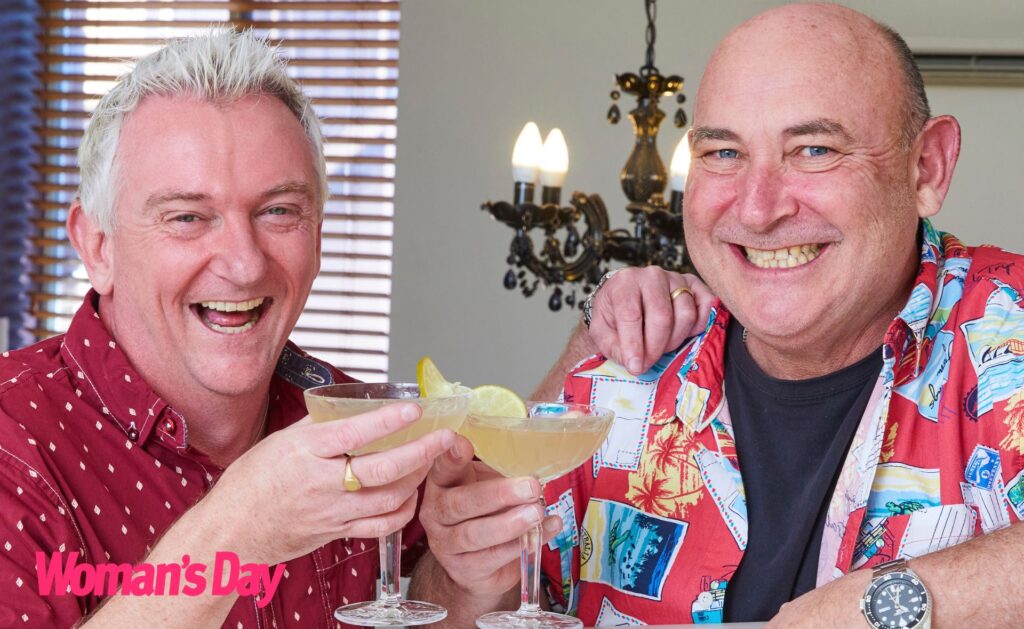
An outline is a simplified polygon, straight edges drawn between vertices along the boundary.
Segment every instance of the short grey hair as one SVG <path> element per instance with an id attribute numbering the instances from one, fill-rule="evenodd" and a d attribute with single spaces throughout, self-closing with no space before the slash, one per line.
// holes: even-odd
<path id="1" fill-rule="evenodd" d="M 932 117 L 923 78 L 912 51 L 902 36 L 891 27 L 878 21 L 874 21 L 882 36 L 889 45 L 896 57 L 904 84 L 905 96 L 903 118 L 900 131 L 902 144 L 906 148 L 910 147 L 925 124 Z"/>
<path id="2" fill-rule="evenodd" d="M 85 212 L 107 233 L 115 228 L 114 209 L 117 189 L 115 160 L 121 127 L 125 119 L 147 96 L 158 95 L 166 96 L 181 95 L 219 103 L 230 103 L 250 95 L 263 94 L 278 98 L 300 122 L 309 141 L 318 183 L 320 217 L 328 196 L 328 189 L 321 128 L 310 99 L 302 92 L 299 84 L 287 75 L 285 62 L 267 41 L 248 30 L 239 32 L 228 29 L 214 29 L 200 35 L 168 40 L 164 47 L 138 60 L 133 69 L 119 78 L 114 87 L 100 100 L 91 117 L 78 150 L 80 171 L 79 200 Z"/>

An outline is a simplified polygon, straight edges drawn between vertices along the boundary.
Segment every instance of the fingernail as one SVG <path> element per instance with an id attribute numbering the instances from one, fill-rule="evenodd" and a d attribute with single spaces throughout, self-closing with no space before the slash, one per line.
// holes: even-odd
<path id="1" fill-rule="evenodd" d="M 420 417 L 420 408 L 413 404 L 404 404 L 400 412 L 400 416 L 403 421 L 408 422 L 414 421 Z"/>
<path id="2" fill-rule="evenodd" d="M 532 525 L 539 523 L 542 517 L 537 506 L 533 505 L 529 505 L 521 508 L 518 513 L 518 517 L 525 522 Z"/>
<path id="3" fill-rule="evenodd" d="M 457 439 L 451 445 L 448 452 L 450 457 L 458 461 L 461 457 L 461 452 L 460 443 Z"/>
<path id="4" fill-rule="evenodd" d="M 448 430 L 443 430 L 441 437 L 441 445 L 447 448 L 453 447 L 456 442 L 456 434 Z"/>
<path id="5" fill-rule="evenodd" d="M 637 375 L 641 373 L 642 367 L 642 363 L 640 358 L 636 357 L 631 357 L 628 362 L 628 370 L 632 373 Z"/>
<path id="6" fill-rule="evenodd" d="M 528 479 L 523 479 L 516 484 L 515 493 L 518 498 L 525 500 L 537 498 L 532 481 Z"/>
<path id="7" fill-rule="evenodd" d="M 543 524 L 543 530 L 547 533 L 554 533 L 559 531 L 561 527 L 561 523 L 559 518 L 553 517 L 545 520 Z"/>

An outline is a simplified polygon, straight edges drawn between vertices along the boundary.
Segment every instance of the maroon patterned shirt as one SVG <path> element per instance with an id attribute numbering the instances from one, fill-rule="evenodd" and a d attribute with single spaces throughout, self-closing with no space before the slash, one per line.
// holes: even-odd
<path id="1" fill-rule="evenodd" d="M 223 470 L 188 443 L 188 422 L 146 385 L 100 320 L 90 292 L 66 334 L 4 355 L 0 360 L 0 627 L 68 627 L 98 607 L 102 597 L 64 592 L 40 595 L 35 553 L 79 553 L 78 564 L 140 563 L 165 530 L 215 483 Z M 288 562 L 276 592 L 266 606 L 258 607 L 255 595 L 239 596 L 223 627 L 336 627 L 332 609 L 346 603 L 373 598 L 378 568 L 377 540 L 342 539 Z M 348 376 L 307 356 L 291 343 L 284 350 L 271 385 L 267 433 L 282 429 L 306 415 L 302 389 L 326 381 L 353 381 Z M 422 546 L 422 529 L 414 522 L 405 532 L 405 543 Z"/>

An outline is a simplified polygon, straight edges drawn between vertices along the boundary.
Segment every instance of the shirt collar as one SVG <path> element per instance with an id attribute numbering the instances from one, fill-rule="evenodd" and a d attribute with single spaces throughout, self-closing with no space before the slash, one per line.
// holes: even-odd
<path id="1" fill-rule="evenodd" d="M 966 260 L 969 254 L 967 248 L 953 235 L 937 231 L 928 219 L 922 219 L 921 224 L 921 246 L 919 268 L 909 299 L 887 330 L 884 342 L 886 358 L 892 358 L 897 369 L 901 364 L 910 363 L 914 370 L 903 372 L 910 378 L 917 376 L 928 361 L 938 327 L 931 324 L 936 312 L 948 275 L 959 273 L 963 268 L 963 264 L 949 265 L 950 260 L 961 259 Z"/>
<path id="2" fill-rule="evenodd" d="M 91 289 L 73 319 L 64 338 L 61 348 L 62 357 L 70 367 L 79 388 L 88 387 L 99 401 L 101 412 L 120 428 L 131 442 L 141 444 L 147 441 L 165 410 L 170 411 L 169 406 L 147 384 L 134 368 L 107 329 L 98 312 L 99 295 Z M 186 430 L 182 426 L 171 432 L 182 439 Z"/>

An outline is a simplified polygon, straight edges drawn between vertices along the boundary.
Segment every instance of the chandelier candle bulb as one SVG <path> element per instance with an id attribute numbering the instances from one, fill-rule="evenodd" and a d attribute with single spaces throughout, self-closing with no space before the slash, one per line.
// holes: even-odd
<path id="1" fill-rule="evenodd" d="M 540 162 L 540 182 L 543 187 L 559 188 L 563 185 L 568 169 L 569 160 L 567 146 L 563 134 L 558 128 L 554 128 L 549 133 L 543 145 Z"/>
<path id="2" fill-rule="evenodd" d="M 514 147 L 512 161 L 514 182 L 530 184 L 532 195 L 532 186 L 536 179 L 542 156 L 543 144 L 539 128 L 534 122 L 530 120 L 523 128 L 518 137 Z"/>
<path id="3" fill-rule="evenodd" d="M 691 158 L 689 149 L 687 136 L 685 134 L 675 148 L 670 165 L 670 189 L 673 191 L 683 191 L 685 187 L 686 179 L 690 165 Z"/>

